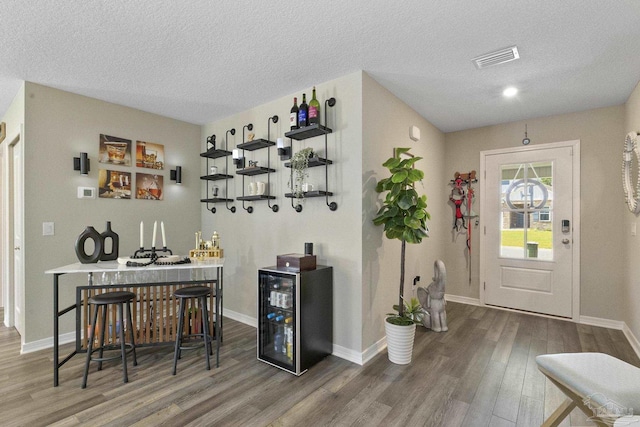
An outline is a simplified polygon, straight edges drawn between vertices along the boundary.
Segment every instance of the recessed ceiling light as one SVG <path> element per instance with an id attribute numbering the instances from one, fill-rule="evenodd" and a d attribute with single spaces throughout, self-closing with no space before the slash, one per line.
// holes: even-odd
<path id="1" fill-rule="evenodd" d="M 518 92 L 518 89 L 514 87 L 507 87 L 503 92 L 503 96 L 507 97 L 511 97 L 515 96 Z"/>

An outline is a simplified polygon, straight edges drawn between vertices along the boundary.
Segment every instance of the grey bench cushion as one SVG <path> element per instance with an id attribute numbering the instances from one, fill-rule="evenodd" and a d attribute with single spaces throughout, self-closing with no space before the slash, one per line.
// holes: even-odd
<path id="1" fill-rule="evenodd" d="M 588 406 L 594 408 L 605 406 L 613 403 L 626 410 L 632 409 L 634 414 L 640 414 L 640 369 L 616 358 L 602 353 L 562 353 L 536 356 L 536 361 L 540 369 L 548 376 L 568 388 L 581 397 Z"/>

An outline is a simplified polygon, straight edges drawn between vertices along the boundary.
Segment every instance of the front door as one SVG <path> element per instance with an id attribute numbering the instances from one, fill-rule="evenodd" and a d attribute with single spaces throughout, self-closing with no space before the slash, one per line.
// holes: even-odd
<path id="1" fill-rule="evenodd" d="M 578 248 L 579 192 L 576 185 L 579 178 L 579 141 L 570 141 L 565 143 L 548 144 L 511 150 L 497 150 L 480 153 L 484 179 L 481 194 L 481 204 L 484 229 L 481 238 L 481 270 L 483 274 L 481 294 L 485 304 L 571 318 L 578 316 Z"/>
<path id="2" fill-rule="evenodd" d="M 23 173 L 22 150 L 20 139 L 11 146 L 12 156 L 12 181 L 13 185 L 12 194 L 12 204 L 13 210 L 12 215 L 13 247 L 13 259 L 14 313 L 14 324 L 17 331 L 23 336 L 24 320 L 24 282 L 23 237 Z"/>

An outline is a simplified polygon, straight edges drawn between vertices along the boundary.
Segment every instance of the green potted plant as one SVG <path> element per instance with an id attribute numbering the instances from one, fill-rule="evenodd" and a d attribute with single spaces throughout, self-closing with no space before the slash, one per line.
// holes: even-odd
<path id="1" fill-rule="evenodd" d="M 400 278 L 398 297 L 398 304 L 393 307 L 398 311 L 386 317 L 385 326 L 389 357 L 392 362 L 402 364 L 410 363 L 416 324 L 420 322 L 422 310 L 419 303 L 413 297 L 408 303 L 403 299 L 404 291 L 406 251 L 406 243 L 416 244 L 421 243 L 422 239 L 428 236 L 428 229 L 426 223 L 430 216 L 427 210 L 427 195 L 420 196 L 415 189 L 415 183 L 424 179 L 424 172 L 415 168 L 415 163 L 423 158 L 409 155 L 409 148 L 396 148 L 393 156 L 382 164 L 391 172 L 389 177 L 381 179 L 377 184 L 376 189 L 377 193 L 386 193 L 382 206 L 373 220 L 375 225 L 384 225 L 385 236 L 389 239 L 401 241 Z M 395 345 L 400 345 L 401 349 L 396 349 Z"/>
<path id="2" fill-rule="evenodd" d="M 290 163 L 293 173 L 293 175 L 289 183 L 289 186 L 295 198 L 301 198 L 304 196 L 303 185 L 308 176 L 309 158 L 313 157 L 313 148 L 307 147 L 296 152 L 292 157 Z"/>

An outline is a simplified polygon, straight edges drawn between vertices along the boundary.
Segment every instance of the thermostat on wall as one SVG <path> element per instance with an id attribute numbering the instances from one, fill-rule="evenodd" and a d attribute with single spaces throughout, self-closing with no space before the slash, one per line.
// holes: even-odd
<path id="1" fill-rule="evenodd" d="M 83 198 L 94 199 L 95 199 L 95 188 L 89 187 L 78 187 L 77 190 L 77 197 L 81 199 Z"/>

